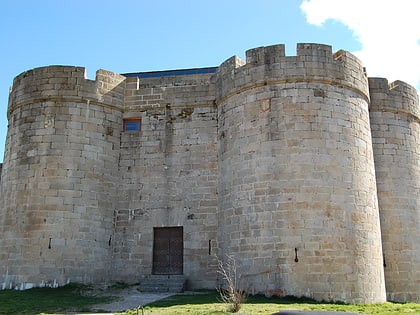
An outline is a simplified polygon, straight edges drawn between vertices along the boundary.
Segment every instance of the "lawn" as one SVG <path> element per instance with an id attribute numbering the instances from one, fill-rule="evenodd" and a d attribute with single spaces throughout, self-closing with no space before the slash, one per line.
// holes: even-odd
<path id="1" fill-rule="evenodd" d="M 363 305 L 349 305 L 343 304 L 321 303 L 308 299 L 299 299 L 291 297 L 285 298 L 266 298 L 262 296 L 250 296 L 237 314 L 261 315 L 272 314 L 281 310 L 318 310 L 348 312 L 355 312 L 368 314 L 389 315 L 403 314 L 420 315 L 420 304 L 410 303 L 401 304 L 388 302 L 383 304 Z M 144 307 L 144 314 L 175 315 L 187 314 L 192 315 L 222 315 L 233 314 L 226 311 L 228 306 L 220 302 L 216 292 L 207 292 L 209 293 L 196 294 L 192 295 L 184 294 L 175 295 L 148 305 Z M 129 315 L 137 315 L 137 310 L 131 310 L 120 314 Z M 138 314 L 142 314 L 140 309 Z"/>
<path id="2" fill-rule="evenodd" d="M 10 315 L 21 314 L 26 315 L 53 314 L 77 314 L 89 312 L 94 304 L 102 303 L 113 300 L 114 297 L 92 296 L 88 287 L 71 284 L 57 289 L 50 289 L 46 288 L 21 291 L 8 290 L 0 291 L 0 315 Z M 269 314 L 288 309 L 323 310 L 349 312 L 356 312 L 368 314 L 393 315 L 399 314 L 414 315 L 420 314 L 420 304 L 410 303 L 390 303 L 367 305 L 352 305 L 320 303 L 307 299 L 285 298 L 266 298 L 262 296 L 250 296 L 237 314 L 255 314 L 260 315 Z M 121 313 L 125 315 L 149 314 L 158 315 L 186 315 L 223 315 L 232 314 L 226 311 L 227 306 L 219 301 L 217 292 L 197 292 L 193 294 L 178 294 L 145 306 L 143 311 L 134 309 Z"/>
<path id="3" fill-rule="evenodd" d="M 77 312 L 85 312 L 89 311 L 92 305 L 109 301 L 113 299 L 112 297 L 99 297 L 82 294 L 82 292 L 89 292 L 89 287 L 72 284 L 55 289 L 47 288 L 36 288 L 24 291 L 8 290 L 0 291 L 0 315 L 9 315 L 22 314 L 27 315 L 50 314 Z"/>

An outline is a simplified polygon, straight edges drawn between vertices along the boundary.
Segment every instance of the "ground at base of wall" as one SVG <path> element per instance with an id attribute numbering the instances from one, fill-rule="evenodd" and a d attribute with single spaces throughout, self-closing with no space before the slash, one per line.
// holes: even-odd
<path id="1" fill-rule="evenodd" d="M 114 312 L 120 312 L 125 311 L 129 309 L 134 309 L 140 307 L 158 300 L 163 299 L 172 295 L 177 294 L 170 292 L 158 293 L 140 292 L 138 289 L 139 287 L 135 285 L 131 286 L 128 286 L 124 288 L 116 288 L 110 287 L 104 290 L 94 291 L 96 295 L 111 296 L 115 296 L 117 299 L 109 303 L 93 305 L 92 309 L 93 311 Z"/>

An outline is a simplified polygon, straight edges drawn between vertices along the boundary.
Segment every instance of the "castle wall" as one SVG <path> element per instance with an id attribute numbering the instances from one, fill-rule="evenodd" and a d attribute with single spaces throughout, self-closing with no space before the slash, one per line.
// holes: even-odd
<path id="1" fill-rule="evenodd" d="M 368 79 L 359 60 L 344 50 L 333 54 L 330 46 L 315 44 L 297 44 L 297 56 L 285 56 L 284 45 L 255 48 L 246 52 L 246 63 L 236 56 L 226 60 L 220 67 L 120 75 L 100 69 L 95 80 L 85 79 L 85 69 L 80 67 L 53 66 L 29 70 L 15 78 L 9 100 L 8 117 L 9 125 L 0 185 L 0 289 L 63 285 L 68 282 L 93 283 L 121 281 L 140 284 L 153 274 L 162 274 L 155 265 L 159 252 L 155 232 L 164 228 L 182 232 L 181 246 L 181 269 L 167 275 L 183 273 L 189 289 L 213 289 L 223 282 L 217 271 L 217 257 L 223 261 L 229 254 L 236 260 L 243 288 L 251 293 L 304 296 L 320 300 L 372 303 L 385 301 L 385 284 L 389 300 L 419 301 L 417 285 L 420 270 L 418 258 L 420 151 L 419 103 L 416 90 L 401 81 L 389 85 L 385 79 Z M 141 122 L 141 130 L 125 131 L 124 126 L 129 119 Z"/>
<path id="2" fill-rule="evenodd" d="M 124 132 L 121 137 L 121 153 L 119 167 L 123 179 L 117 204 L 115 227 L 115 246 L 114 250 L 115 274 L 123 281 L 139 281 L 139 277 L 152 274 L 153 256 L 153 227 L 183 227 L 184 239 L 184 275 L 188 280 L 188 288 L 215 288 L 215 260 L 210 247 L 217 247 L 217 151 L 216 147 L 217 133 L 217 113 L 214 102 L 215 97 L 214 86 L 210 81 L 211 76 L 206 74 L 171 77 L 145 78 L 127 78 L 126 84 L 124 117 L 141 117 L 142 123 L 141 132 Z"/>
<path id="3" fill-rule="evenodd" d="M 420 280 L 420 262 L 419 258 L 420 244 L 419 239 L 420 219 L 420 109 L 417 91 L 411 86 L 399 80 L 388 85 L 387 79 L 375 78 L 370 78 L 369 83 L 371 99 L 370 115 L 377 182 L 383 245 L 385 278 L 388 299 L 401 302 L 405 301 L 420 302 L 419 286 Z"/>
<path id="4" fill-rule="evenodd" d="M 369 122 L 367 80 L 360 62 L 349 53 L 341 52 L 333 56 L 329 45 L 299 44 L 296 56 L 285 57 L 283 45 L 258 48 L 247 52 L 246 64 L 233 57 L 219 68 L 217 82 L 219 118 L 219 152 L 220 178 L 219 183 L 220 209 L 219 214 L 220 252 L 236 257 L 245 290 L 271 294 L 305 296 L 321 300 L 339 300 L 349 302 L 383 302 L 385 298 L 379 219 Z"/>
<path id="5" fill-rule="evenodd" d="M 47 285 L 51 286 L 62 285 L 69 281 L 82 283 L 103 282 L 108 278 L 110 259 L 108 241 L 113 230 L 112 224 L 115 193 L 115 187 L 118 183 L 119 132 L 121 121 L 122 89 L 119 85 L 125 78 L 105 71 L 98 71 L 96 81 L 86 80 L 84 68 L 76 67 L 53 66 L 30 70 L 15 78 L 9 101 L 8 115 L 9 127 L 6 145 L 5 162 L 1 183 L 2 209 L 0 220 L 0 283 L 4 289 L 18 285 L 22 288 Z"/>

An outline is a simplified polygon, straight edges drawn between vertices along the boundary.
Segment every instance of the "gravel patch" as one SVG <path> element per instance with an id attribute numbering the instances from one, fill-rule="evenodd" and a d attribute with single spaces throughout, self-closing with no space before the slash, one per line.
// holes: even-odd
<path id="1" fill-rule="evenodd" d="M 159 293 L 154 293 L 142 292 L 138 291 L 136 286 L 127 289 L 121 290 L 117 292 L 111 291 L 106 292 L 107 295 L 113 296 L 117 296 L 118 299 L 109 303 L 103 304 L 98 304 L 93 306 L 92 309 L 96 311 L 120 312 L 139 307 L 170 296 L 176 294 L 171 292 Z"/>

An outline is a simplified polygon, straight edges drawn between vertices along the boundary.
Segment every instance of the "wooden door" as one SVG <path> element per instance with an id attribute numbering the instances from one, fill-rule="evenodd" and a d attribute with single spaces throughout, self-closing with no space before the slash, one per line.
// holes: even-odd
<path id="1" fill-rule="evenodd" d="M 153 259 L 153 266 L 152 273 L 158 275 L 176 275 L 183 274 L 183 227 L 160 227 L 158 228 L 154 228 Z"/>

